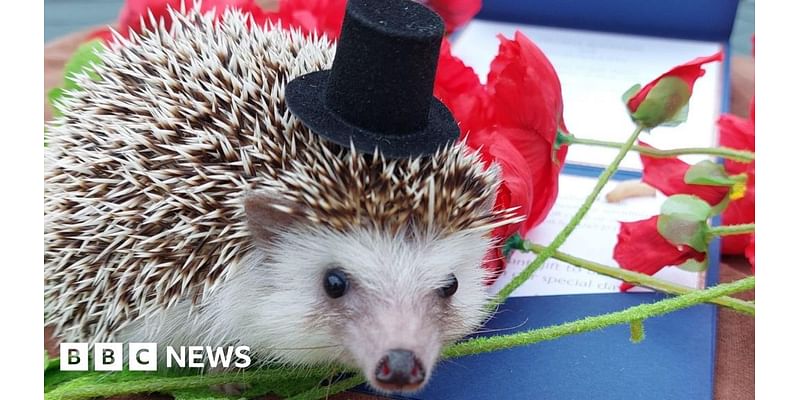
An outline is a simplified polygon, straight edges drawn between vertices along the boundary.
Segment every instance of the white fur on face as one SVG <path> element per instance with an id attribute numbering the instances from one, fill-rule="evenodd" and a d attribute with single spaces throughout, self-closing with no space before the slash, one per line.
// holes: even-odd
<path id="1" fill-rule="evenodd" d="M 264 361 L 280 361 L 298 364 L 342 362 L 359 367 L 375 387 L 374 373 L 380 360 L 392 349 L 411 350 L 422 363 L 428 378 L 443 345 L 460 338 L 477 328 L 486 315 L 482 308 L 488 299 L 483 282 L 486 271 L 480 266 L 491 241 L 477 233 L 461 234 L 429 238 L 424 235 L 393 235 L 365 230 L 342 233 L 323 228 L 307 228 L 277 234 L 269 247 L 252 252 L 222 286 L 208 298 L 198 317 L 191 321 L 186 313 L 184 318 L 168 318 L 171 328 L 163 326 L 159 330 L 170 334 L 153 334 L 152 326 L 147 337 L 172 342 L 174 338 L 206 340 L 198 344 L 234 343 L 250 346 L 255 358 Z M 329 268 L 340 268 L 348 275 L 349 287 L 344 296 L 333 300 L 324 292 L 323 277 Z M 451 273 L 458 279 L 458 290 L 450 298 L 441 298 L 436 290 L 446 284 Z M 182 329 L 192 329 L 183 335 L 175 332 Z"/>
<path id="2" fill-rule="evenodd" d="M 401 348 L 413 351 L 423 364 L 429 375 L 444 341 L 459 339 L 478 326 L 485 316 L 482 310 L 487 298 L 483 282 L 485 272 L 480 266 L 490 242 L 478 234 L 463 234 L 440 238 L 411 237 L 359 230 L 345 234 L 325 229 L 312 229 L 279 234 L 271 249 L 266 250 L 263 264 L 249 266 L 236 280 L 241 300 L 249 302 L 242 320 L 252 327 L 243 331 L 242 341 L 261 351 L 295 363 L 342 361 L 358 365 L 370 379 L 380 359 L 391 349 Z M 329 299 L 322 285 L 324 274 L 329 268 L 340 268 L 347 274 L 350 286 L 346 294 L 338 299 Z M 443 300 L 435 290 L 446 283 L 451 273 L 459 280 L 459 288 L 452 297 Z"/>

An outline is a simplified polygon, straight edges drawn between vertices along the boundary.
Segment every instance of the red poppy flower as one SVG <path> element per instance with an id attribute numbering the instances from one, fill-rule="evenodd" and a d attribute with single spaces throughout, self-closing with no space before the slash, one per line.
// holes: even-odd
<path id="1" fill-rule="evenodd" d="M 106 43 L 109 43 L 113 41 L 113 36 L 108 28 L 98 28 L 88 33 L 84 39 L 85 42 L 91 41 L 97 39 L 102 41 Z"/>
<path id="2" fill-rule="evenodd" d="M 452 55 L 449 41 L 444 39 L 441 47 L 433 94 L 448 107 L 459 124 L 462 134 L 462 139 L 468 132 L 481 129 L 487 124 L 490 104 L 486 88 L 481 84 L 477 75 L 471 67 L 465 65 L 462 60 Z"/>
<path id="3" fill-rule="evenodd" d="M 492 235 L 503 241 L 515 233 L 525 233 L 543 221 L 555 202 L 558 191 L 558 176 L 566 158 L 567 146 L 556 146 L 558 131 L 567 132 L 563 119 L 563 102 L 560 83 L 556 72 L 547 58 L 536 45 L 518 31 L 513 40 L 501 36 L 498 54 L 492 62 L 486 85 L 482 86 L 475 72 L 450 53 L 449 44 L 445 42 L 442 47 L 434 92 L 452 111 L 462 130 L 462 138 L 471 147 L 478 150 L 485 161 L 499 163 L 502 169 L 502 180 L 495 208 L 518 208 L 518 213 L 527 217 L 523 223 L 497 228 Z M 503 263 L 502 254 L 495 251 L 488 256 L 486 268 L 493 271 L 502 270 Z"/>
<path id="4" fill-rule="evenodd" d="M 513 143 L 509 141 L 503 128 L 496 130 L 490 128 L 469 134 L 466 139 L 469 146 L 479 151 L 483 160 L 488 163 L 496 162 L 500 165 L 502 173 L 502 181 L 499 187 L 495 204 L 495 209 L 505 209 L 518 207 L 518 215 L 530 215 L 534 196 L 535 181 L 535 172 L 528 167 L 528 163 Z M 518 223 L 497 228 L 493 233 L 494 237 L 505 239 L 519 231 L 524 223 Z"/>
<path id="5" fill-rule="evenodd" d="M 534 179 L 533 185 L 534 191 L 528 218 L 521 227 L 523 233 L 542 222 L 553 205 L 558 193 L 558 176 L 566 158 L 567 146 L 556 146 L 558 131 L 567 132 L 563 117 L 563 102 L 560 81 L 554 68 L 542 51 L 530 39 L 517 31 L 513 41 L 499 36 L 501 44 L 497 57 L 493 60 L 487 80 L 493 122 L 504 129 L 499 130 L 519 151 L 525 159 Z"/>
<path id="6" fill-rule="evenodd" d="M 281 0 L 277 11 L 267 13 L 267 18 L 274 22 L 280 21 L 284 27 L 291 27 L 298 28 L 307 34 L 315 31 L 319 34 L 324 34 L 333 39 L 338 38 L 341 29 L 341 25 L 345 12 L 346 0 Z M 419 2 L 426 5 L 441 16 L 448 33 L 466 23 L 474 17 L 481 8 L 481 0 L 420 0 Z"/>
<path id="7" fill-rule="evenodd" d="M 731 202 L 721 215 L 721 223 L 727 225 L 731 225 L 753 223 L 755 220 L 755 172 L 754 167 L 747 169 L 748 180 L 743 198 Z M 730 235 L 721 238 L 721 250 L 723 254 L 736 255 L 743 255 L 749 243 L 748 235 Z"/>
<path id="8" fill-rule="evenodd" d="M 267 19 L 275 23 L 280 22 L 283 28 L 296 28 L 307 34 L 314 32 L 320 35 L 324 34 L 329 38 L 333 39 L 338 38 L 345 13 L 346 0 L 281 0 L 277 11 L 266 13 Z"/>
<path id="9" fill-rule="evenodd" d="M 215 9 L 218 16 L 223 15 L 223 11 L 228 8 L 236 8 L 252 15 L 255 22 L 260 25 L 269 20 L 275 23 L 280 22 L 282 26 L 299 29 L 307 34 L 314 32 L 327 35 L 331 40 L 339 37 L 347 0 L 280 0 L 276 11 L 264 11 L 255 0 L 203 0 L 200 11 L 205 12 Z M 126 38 L 130 29 L 138 33 L 141 32 L 141 20 L 143 19 L 146 26 L 152 29 L 148 11 L 158 20 L 163 19 L 168 30 L 171 24 L 168 8 L 179 10 L 183 0 L 126 0 L 120 12 L 116 29 Z M 481 0 L 420 0 L 419 2 L 426 5 L 439 14 L 445 22 L 446 30 L 450 32 L 472 19 L 481 8 Z M 91 32 L 86 40 L 99 39 L 109 42 L 113 39 L 110 30 L 105 27 Z M 195 5 L 186 0 L 186 9 L 191 10 Z"/>
<path id="10" fill-rule="evenodd" d="M 744 253 L 749 262 L 750 262 L 752 271 L 754 272 L 755 266 L 755 234 L 749 234 L 749 242 L 745 249 Z"/>
<path id="11" fill-rule="evenodd" d="M 482 266 L 489 273 L 484 282 L 485 284 L 490 285 L 502 274 L 505 268 L 505 264 L 506 262 L 502 252 L 502 242 L 496 247 L 491 248 L 484 259 Z"/>
<path id="12" fill-rule="evenodd" d="M 720 186 L 702 185 L 688 184 L 684 182 L 684 177 L 687 171 L 691 166 L 685 162 L 673 157 L 663 158 L 651 157 L 640 153 L 640 157 L 643 165 L 643 182 L 649 184 L 668 196 L 679 194 L 691 194 L 699 197 L 711 205 L 716 205 L 728 195 L 728 188 Z M 653 148 L 652 146 L 640 141 L 639 144 L 644 147 Z"/>
<path id="13" fill-rule="evenodd" d="M 694 84 L 697 79 L 706 73 L 702 66 L 707 63 L 722 60 L 722 52 L 706 57 L 700 57 L 681 65 L 675 67 L 663 74 L 640 89 L 628 99 L 627 106 L 633 118 L 638 122 L 646 127 L 651 128 L 669 121 L 676 117 L 682 108 L 687 104 L 692 93 Z M 650 96 L 654 88 L 663 85 L 663 90 Z"/>
<path id="14" fill-rule="evenodd" d="M 451 110 L 460 123 L 468 144 L 474 148 L 491 145 L 496 146 L 482 150 L 483 159 L 501 161 L 504 181 L 524 177 L 526 185 L 507 184 L 501 192 L 508 190 L 511 206 L 520 208 L 520 213 L 528 217 L 524 223 L 502 231 L 507 237 L 519 230 L 523 233 L 542 222 L 553 205 L 558 194 L 558 175 L 566 158 L 567 146 L 561 146 L 555 151 L 558 131 L 567 132 L 563 118 L 563 102 L 560 82 L 554 68 L 542 51 L 528 38 L 518 31 L 512 41 L 500 35 L 499 53 L 492 62 L 485 90 L 473 71 L 450 53 L 448 43 L 443 44 L 434 92 Z M 525 171 L 524 176 L 514 171 Z"/>
<path id="15" fill-rule="evenodd" d="M 725 160 L 725 169 L 730 174 L 747 173 L 747 185 L 743 198 L 731 202 L 722 214 L 722 223 L 728 225 L 750 223 L 755 222 L 755 162 L 749 163 L 742 163 L 731 160 Z M 720 145 L 736 149 L 755 151 L 755 110 L 754 101 L 751 101 L 749 118 L 743 118 L 729 114 L 722 115 L 718 121 Z M 748 235 L 735 235 L 722 237 L 722 253 L 727 254 L 743 254 L 750 241 Z"/>
<path id="16" fill-rule="evenodd" d="M 755 110 L 754 101 L 751 99 L 750 108 L 750 114 L 749 118 L 744 118 L 730 114 L 722 114 L 718 120 L 717 124 L 719 131 L 719 140 L 721 146 L 742 150 L 755 151 Z M 725 160 L 725 167 L 728 172 L 732 174 L 736 174 L 744 172 L 754 164 L 750 163 L 742 163 L 731 160 Z"/>
<path id="17" fill-rule="evenodd" d="M 726 196 L 728 191 L 727 187 L 686 184 L 683 180 L 686 170 L 690 167 L 687 163 L 675 158 L 656 158 L 641 154 L 641 159 L 644 166 L 643 181 L 649 184 L 667 195 L 680 194 L 693 194 L 705 200 L 710 204 L 715 205 Z M 750 223 L 755 222 L 755 163 L 742 163 L 730 160 L 726 160 L 724 164 L 727 173 L 731 175 L 746 173 L 747 179 L 746 190 L 742 198 L 731 201 L 721 216 L 722 223 L 728 225 Z M 721 146 L 742 150 L 755 151 L 755 117 L 754 103 L 751 102 L 750 118 L 746 119 L 728 114 L 722 115 L 718 122 Z M 722 237 L 722 254 L 739 255 L 743 254 L 749 243 L 749 237 L 745 235 L 734 235 Z"/>
<path id="18" fill-rule="evenodd" d="M 682 194 L 691 194 L 699 197 L 712 205 L 718 204 L 728 193 L 728 187 L 689 184 L 683 183 L 684 176 L 690 165 L 675 158 L 657 158 L 640 155 L 644 166 L 643 181 L 667 195 Z M 721 218 L 722 223 L 727 225 L 734 224 L 752 223 L 754 219 L 755 207 L 755 178 L 754 169 L 752 165 L 748 171 L 748 179 L 745 193 L 743 198 L 731 201 L 723 212 Z M 722 238 L 722 254 L 741 255 L 748 243 L 747 235 L 735 235 Z"/>
<path id="19" fill-rule="evenodd" d="M 657 225 L 658 216 L 654 216 L 648 219 L 632 222 L 622 222 L 618 236 L 618 241 L 613 252 L 613 258 L 619 264 L 621 268 L 646 274 L 653 275 L 666 266 L 678 266 L 691 259 L 698 261 L 705 261 L 705 254 L 685 245 L 677 246 L 668 241 L 658 232 Z M 634 286 L 623 282 L 620 287 L 620 291 L 626 291 Z"/>
<path id="20" fill-rule="evenodd" d="M 163 20 L 166 28 L 170 29 L 172 21 L 169 14 L 170 9 L 181 10 L 181 3 L 184 2 L 186 10 L 193 10 L 194 2 L 179 0 L 126 0 L 120 12 L 116 29 L 123 37 L 128 37 L 130 29 L 140 34 L 142 30 L 142 20 L 148 29 L 155 28 L 151 22 L 149 16 L 151 12 L 156 21 Z M 239 9 L 244 12 L 252 15 L 257 24 L 263 23 L 267 14 L 256 4 L 255 0 L 204 0 L 201 5 L 201 12 L 208 12 L 215 9 L 215 16 L 222 16 L 225 9 L 232 8 Z M 102 28 L 91 32 L 86 40 L 101 39 L 109 43 L 113 38 L 108 28 Z"/>
<path id="21" fill-rule="evenodd" d="M 420 3 L 425 4 L 438 13 L 444 21 L 446 30 L 449 33 L 470 21 L 479 11 L 482 4 L 482 0 L 419 0 Z"/>

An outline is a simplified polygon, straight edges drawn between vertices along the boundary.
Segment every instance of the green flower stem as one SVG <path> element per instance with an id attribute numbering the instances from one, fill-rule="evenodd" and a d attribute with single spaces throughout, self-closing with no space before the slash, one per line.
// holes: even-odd
<path id="1" fill-rule="evenodd" d="M 530 278 L 530 277 L 566 240 L 587 213 L 605 185 L 611 177 L 617 170 L 622 160 L 631 149 L 644 128 L 638 125 L 637 127 L 620 149 L 617 155 L 599 177 L 597 182 L 594 188 L 584 201 L 577 212 L 547 248 L 543 249 L 531 263 L 526 268 L 499 291 L 497 295 L 488 306 L 490 310 L 494 309 L 508 298 L 510 294 Z"/>
<path id="2" fill-rule="evenodd" d="M 751 276 L 731 283 L 721 284 L 705 290 L 696 291 L 683 295 L 662 300 L 653 303 L 637 305 L 623 310 L 602 315 L 589 317 L 579 320 L 556 325 L 513 334 L 474 338 L 451 346 L 444 350 L 443 355 L 447 358 L 465 356 L 523 346 L 567 336 L 596 330 L 619 324 L 628 324 L 634 321 L 650 318 L 696 305 L 723 296 L 754 289 L 755 285 L 755 277 Z"/>
<path id="3" fill-rule="evenodd" d="M 731 191 L 732 192 L 733 188 L 732 186 L 729 190 L 728 194 L 716 205 L 712 207 L 711 211 L 711 215 L 718 215 L 722 213 L 727 208 L 731 201 L 730 196 Z"/>
<path id="4" fill-rule="evenodd" d="M 707 234 L 708 237 L 712 238 L 716 236 L 725 236 L 734 235 L 747 234 L 755 232 L 755 223 L 748 223 L 750 224 L 726 225 L 713 227 L 709 227 Z"/>
<path id="5" fill-rule="evenodd" d="M 652 277 L 648 275 L 620 268 L 615 268 L 557 251 L 553 253 L 552 258 L 563 261 L 578 267 L 640 286 L 643 286 L 663 292 L 675 295 L 683 295 L 697 291 L 690 288 Z M 709 303 L 716 304 L 750 316 L 755 314 L 755 308 L 754 303 L 726 296 L 722 296 L 709 300 Z M 537 253 L 543 251 L 545 247 L 526 240 L 523 243 L 523 249 Z"/>
<path id="6" fill-rule="evenodd" d="M 672 157 L 682 155 L 696 154 L 716 156 L 736 161 L 747 163 L 751 162 L 755 160 L 755 153 L 744 150 L 738 150 L 724 147 L 710 148 L 683 148 L 664 150 L 635 145 L 632 150 L 652 157 L 661 158 Z M 611 148 L 622 148 L 624 143 L 591 139 L 581 138 L 569 135 L 568 144 L 590 145 Z"/>
<path id="7" fill-rule="evenodd" d="M 213 385 L 235 382 L 240 382 L 250 384 L 259 384 L 270 383 L 318 375 L 323 376 L 329 376 L 332 368 L 338 368 L 328 366 L 302 369 L 294 368 L 276 368 L 239 372 L 231 374 L 196 375 L 172 377 L 162 377 L 144 376 L 138 379 L 115 382 L 103 382 L 97 379 L 98 375 L 91 375 L 73 380 L 60 386 L 45 394 L 45 400 L 75 400 L 131 394 L 161 392 L 161 393 L 205 387 Z M 355 371 L 350 369 L 339 368 L 340 372 Z"/>
<path id="8" fill-rule="evenodd" d="M 332 384 L 328 386 L 319 387 L 288 398 L 287 400 L 313 400 L 327 398 L 332 395 L 348 390 L 365 382 L 364 378 L 360 373 L 355 376 Z"/>

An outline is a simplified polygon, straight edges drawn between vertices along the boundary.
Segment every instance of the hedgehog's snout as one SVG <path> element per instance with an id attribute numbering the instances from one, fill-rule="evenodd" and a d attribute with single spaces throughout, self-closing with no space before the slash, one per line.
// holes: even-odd
<path id="1" fill-rule="evenodd" d="M 414 390 L 418 389 L 425 379 L 426 372 L 424 367 L 413 351 L 402 349 L 391 349 L 379 362 L 376 368 L 374 375 L 375 380 L 381 388 L 390 391 L 399 391 Z"/>
<path id="2" fill-rule="evenodd" d="M 380 391 L 389 392 L 415 392 L 424 387 L 434 368 L 442 346 L 441 333 L 442 325 L 438 322 L 435 301 L 429 297 L 430 302 L 421 299 L 408 303 L 400 301 L 364 301 L 369 306 L 354 312 L 357 316 L 344 327 L 342 340 L 352 358 L 360 368 L 372 387 Z"/>

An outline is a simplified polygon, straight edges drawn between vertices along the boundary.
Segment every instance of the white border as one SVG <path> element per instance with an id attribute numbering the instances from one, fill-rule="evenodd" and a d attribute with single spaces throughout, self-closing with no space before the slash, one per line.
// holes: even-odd
<path id="1" fill-rule="evenodd" d="M 43 65 L 42 56 L 43 34 L 43 1 L 19 1 L 4 6 L 6 16 L 0 26 L 0 37 L 2 41 L 2 121 L 0 132 L 2 144 L 0 192 L 3 204 L 0 225 L 3 249 L 2 276 L 0 287 L 0 305 L 3 309 L 2 318 L 3 334 L 0 371 L 4 384 L 0 392 L 1 398 L 37 398 L 43 395 L 43 327 L 42 323 L 43 293 L 42 269 L 43 257 L 43 124 Z"/>
<path id="2" fill-rule="evenodd" d="M 800 263 L 798 249 L 798 227 L 800 208 L 800 174 L 799 153 L 800 87 L 798 80 L 800 65 L 798 55 L 800 31 L 798 3 L 793 1 L 769 2 L 760 1 L 756 5 L 756 119 L 758 171 L 756 212 L 758 224 L 756 273 L 757 279 L 756 358 L 756 399 L 780 399 L 797 392 L 799 351 L 797 324 L 800 303 L 797 296 L 800 279 Z"/>

